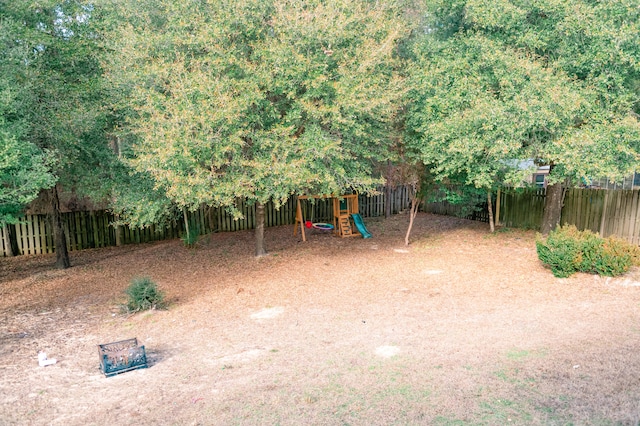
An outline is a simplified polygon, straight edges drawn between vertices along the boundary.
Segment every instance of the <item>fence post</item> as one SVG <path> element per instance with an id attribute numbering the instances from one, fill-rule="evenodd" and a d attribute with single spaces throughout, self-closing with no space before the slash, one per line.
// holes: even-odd
<path id="1" fill-rule="evenodd" d="M 2 238 L 4 250 L 3 251 L 4 255 L 10 257 L 14 256 L 16 254 L 14 254 L 8 227 L 5 223 L 2 228 Z"/>

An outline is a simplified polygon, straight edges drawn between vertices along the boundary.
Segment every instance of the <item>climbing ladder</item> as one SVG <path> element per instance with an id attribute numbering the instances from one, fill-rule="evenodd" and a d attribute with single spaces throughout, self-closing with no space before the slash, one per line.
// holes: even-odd
<path id="1" fill-rule="evenodd" d="M 353 234 L 349 215 L 339 216 L 339 235 L 343 237 L 346 236 L 352 236 Z"/>

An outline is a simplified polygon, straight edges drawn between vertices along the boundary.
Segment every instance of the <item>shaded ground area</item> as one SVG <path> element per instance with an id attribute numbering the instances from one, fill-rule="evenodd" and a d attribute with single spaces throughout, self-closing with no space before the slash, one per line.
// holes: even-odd
<path id="1" fill-rule="evenodd" d="M 0 424 L 84 425 L 89 424 L 469 424 L 637 424 L 640 419 L 640 290 L 637 271 L 614 280 L 579 274 L 567 279 L 556 279 L 536 260 L 534 232 L 508 230 L 489 235 L 484 225 L 454 218 L 422 214 L 417 219 L 412 246 L 402 246 L 407 216 L 366 221 L 374 239 L 340 239 L 324 234 L 312 235 L 306 244 L 292 235 L 292 227 L 269 228 L 266 233 L 270 257 L 254 259 L 251 233 L 216 234 L 203 238 L 196 249 L 186 249 L 177 241 L 72 253 L 73 269 L 56 271 L 51 256 L 0 259 Z M 105 378 L 99 370 L 97 345 L 137 336 L 148 352 L 150 368 Z M 123 291 L 134 276 L 150 275 L 168 295 L 171 308 L 128 316 L 119 312 Z M 39 349 L 58 359 L 56 366 L 39 367 L 36 360 Z"/>

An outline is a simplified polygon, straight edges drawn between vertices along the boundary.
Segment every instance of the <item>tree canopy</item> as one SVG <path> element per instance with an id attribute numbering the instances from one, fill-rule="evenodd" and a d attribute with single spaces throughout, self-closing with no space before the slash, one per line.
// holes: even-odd
<path id="1" fill-rule="evenodd" d="M 394 48 L 407 29 L 402 23 L 401 9 L 388 2 L 344 1 L 278 2 L 245 0 L 206 2 L 149 0 L 141 3 L 121 2 L 115 28 L 117 34 L 110 76 L 127 94 L 126 99 L 131 108 L 127 123 L 135 136 L 128 161 L 138 172 L 148 174 L 167 197 L 180 206 L 194 208 L 202 204 L 233 206 L 239 197 L 262 203 L 271 200 L 279 204 L 295 193 L 339 193 L 345 189 L 370 190 L 377 182 L 371 175 L 373 160 L 384 158 L 390 123 L 398 108 L 398 100 L 402 92 L 402 81 L 394 71 Z"/>
<path id="2" fill-rule="evenodd" d="M 147 225 L 202 205 L 221 206 L 241 215 L 234 206 L 239 198 L 261 205 L 269 201 L 280 204 L 293 194 L 338 194 L 344 191 L 368 192 L 382 181 L 375 166 L 392 159 L 413 163 L 406 169 L 439 181 L 456 181 L 486 191 L 521 179 L 523 159 L 552 166 L 551 184 L 567 179 L 618 178 L 637 167 L 640 157 L 640 10 L 634 0 L 591 1 L 587 0 L 424 0 L 350 1 L 198 0 L 44 0 L 37 3 L 21 0 L 0 5 L 0 221 L 15 220 L 21 209 L 43 189 L 60 187 L 111 201 L 123 220 L 135 225 Z"/>
<path id="3" fill-rule="evenodd" d="M 107 101 L 104 96 L 97 34 L 92 26 L 93 4 L 73 0 L 32 2 L 21 0 L 11 2 L 2 2 L 0 9 L 0 24 L 3 30 L 0 39 L 0 68 L 2 72 L 0 78 L 0 130 L 2 162 L 0 166 L 0 203 L 10 196 L 11 217 L 5 215 L 4 219 L 14 220 L 17 213 L 42 190 L 52 188 L 53 215 L 57 217 L 57 187 L 95 198 L 102 198 L 108 194 L 110 167 L 116 163 L 106 139 L 106 131 L 110 127 Z M 68 266 L 68 256 L 64 247 L 63 228 L 53 225 L 60 267 Z"/>
<path id="4" fill-rule="evenodd" d="M 568 178 L 587 182 L 598 177 L 620 178 L 637 168 L 640 157 L 640 127 L 638 123 L 640 54 L 638 9 L 634 2 L 622 0 L 607 2 L 541 0 L 534 2 L 515 0 L 486 1 L 470 0 L 451 2 L 435 1 L 430 3 L 422 40 L 416 44 L 407 123 L 407 142 L 417 159 L 426 165 L 441 179 L 462 174 L 468 183 L 482 189 L 518 179 L 521 160 L 532 159 L 538 164 L 552 165 L 551 183 Z"/>

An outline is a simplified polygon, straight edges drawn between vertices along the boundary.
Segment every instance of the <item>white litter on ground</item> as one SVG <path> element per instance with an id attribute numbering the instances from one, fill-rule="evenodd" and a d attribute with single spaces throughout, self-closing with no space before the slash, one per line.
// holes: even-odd
<path id="1" fill-rule="evenodd" d="M 392 357 L 396 355 L 400 352 L 400 348 L 396 346 L 381 346 L 375 349 L 376 356 L 377 355 L 385 358 L 389 358 Z"/>
<path id="2" fill-rule="evenodd" d="M 275 307 L 271 308 L 266 308 L 254 313 L 250 315 L 250 318 L 255 319 L 268 319 L 276 317 L 280 315 L 284 312 L 284 308 L 282 307 Z"/>
<path id="3" fill-rule="evenodd" d="M 394 249 L 394 252 L 399 253 L 409 253 L 409 250 L 403 249 Z"/>
<path id="4" fill-rule="evenodd" d="M 46 353 L 42 351 L 38 353 L 38 358 L 39 364 L 42 368 L 43 367 L 56 364 L 57 360 L 55 358 L 49 359 L 48 358 Z"/>

